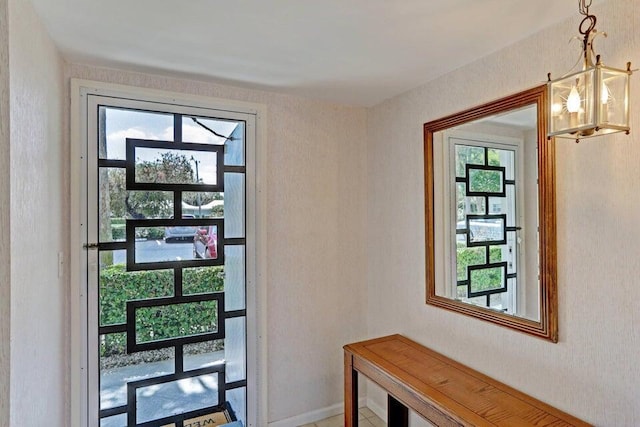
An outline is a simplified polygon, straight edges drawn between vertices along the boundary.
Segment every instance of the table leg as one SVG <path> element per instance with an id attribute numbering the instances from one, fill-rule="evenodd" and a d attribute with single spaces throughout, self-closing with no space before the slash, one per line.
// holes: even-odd
<path id="1" fill-rule="evenodd" d="M 345 409 L 344 413 L 345 419 L 344 427 L 358 427 L 358 376 L 357 372 L 353 367 L 353 359 L 351 354 L 345 353 L 344 368 L 344 399 Z"/>
<path id="2" fill-rule="evenodd" d="M 388 427 L 408 427 L 408 408 L 392 396 L 388 395 L 388 411 L 387 423 Z"/>

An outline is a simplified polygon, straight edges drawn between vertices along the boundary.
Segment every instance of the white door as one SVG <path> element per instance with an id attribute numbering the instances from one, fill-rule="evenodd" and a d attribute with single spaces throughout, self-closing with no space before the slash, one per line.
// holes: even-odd
<path id="1" fill-rule="evenodd" d="M 97 427 L 214 425 L 223 421 L 239 420 L 245 425 L 254 408 L 248 404 L 247 390 L 255 380 L 247 374 L 255 356 L 247 354 L 247 336 L 255 335 L 255 325 L 246 323 L 252 307 L 247 305 L 247 271 L 253 271 L 255 236 L 248 234 L 247 219 L 254 213 L 247 195 L 255 194 L 254 155 L 256 115 L 86 93 L 82 98 L 86 133 L 83 169 L 86 204 L 81 215 L 86 277 L 83 314 L 86 349 L 86 424 Z"/>
<path id="2" fill-rule="evenodd" d="M 446 141 L 449 151 L 449 165 L 451 192 L 456 197 L 451 199 L 449 220 L 451 233 L 450 239 L 451 255 L 456 261 L 450 274 L 451 295 L 459 300 L 516 315 L 518 305 L 525 299 L 520 289 L 524 289 L 523 247 L 520 243 L 523 220 L 523 213 L 520 187 L 523 180 L 520 153 L 523 141 L 515 138 L 491 137 L 487 135 L 465 136 L 449 134 Z"/>

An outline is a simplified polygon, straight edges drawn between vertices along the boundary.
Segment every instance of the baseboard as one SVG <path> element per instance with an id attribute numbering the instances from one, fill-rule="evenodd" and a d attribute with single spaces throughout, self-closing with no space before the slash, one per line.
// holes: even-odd
<path id="1" fill-rule="evenodd" d="M 366 398 L 366 406 L 380 418 L 380 419 L 385 420 L 387 419 L 387 408 L 379 405 L 370 398 Z"/>
<path id="2" fill-rule="evenodd" d="M 268 427 L 296 427 L 315 422 L 340 414 L 344 413 L 344 403 L 340 403 L 323 408 L 285 419 L 268 423 Z M 360 407 L 367 406 L 367 399 L 363 397 L 358 400 L 358 406 Z"/>

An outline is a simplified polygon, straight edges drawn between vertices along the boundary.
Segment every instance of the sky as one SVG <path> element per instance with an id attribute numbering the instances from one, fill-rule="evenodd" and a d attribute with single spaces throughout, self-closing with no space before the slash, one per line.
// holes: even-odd
<path id="1" fill-rule="evenodd" d="M 125 141 L 127 137 L 131 138 L 156 140 L 173 141 L 173 114 L 128 110 L 113 108 L 106 108 L 107 158 L 121 160 L 125 160 Z M 224 138 L 217 137 L 185 116 L 183 120 L 183 142 L 189 142 L 221 145 L 225 142 Z M 208 152 L 187 151 L 183 153 L 188 158 L 194 157 L 199 163 L 199 174 L 204 183 L 216 183 L 216 169 L 215 154 Z M 198 118 L 198 120 L 221 135 L 229 136 L 239 122 L 204 118 Z M 138 149 L 135 154 L 143 161 L 147 160 L 152 161 L 159 157 L 157 150 L 148 149 L 142 150 Z"/>

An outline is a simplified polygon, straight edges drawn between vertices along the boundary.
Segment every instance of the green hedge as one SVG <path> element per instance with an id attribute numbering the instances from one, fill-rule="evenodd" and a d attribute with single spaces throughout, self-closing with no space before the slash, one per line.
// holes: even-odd
<path id="1" fill-rule="evenodd" d="M 126 225 L 124 224 L 114 224 L 112 221 L 111 228 L 112 239 L 115 241 L 120 240 L 124 240 L 126 236 Z"/>
<path id="2" fill-rule="evenodd" d="M 467 266 L 476 265 L 480 265 L 485 263 L 485 247 L 462 247 L 458 244 L 457 251 L 457 280 L 464 280 L 468 279 L 467 274 Z M 479 270 L 474 273 L 476 280 L 474 283 L 478 285 L 474 287 L 477 291 L 495 288 L 495 283 L 500 283 L 501 279 L 501 270 L 494 269 L 488 270 Z M 490 262 L 500 262 L 502 255 L 501 248 L 493 245 L 490 249 Z"/>
<path id="3" fill-rule="evenodd" d="M 165 234 L 164 227 L 153 227 L 149 228 L 136 228 L 136 237 L 141 238 L 155 240 L 159 240 L 164 238 Z M 126 223 L 122 222 L 125 220 L 119 220 L 111 219 L 111 236 L 114 241 L 120 240 L 124 240 L 126 236 Z"/>
<path id="4" fill-rule="evenodd" d="M 99 317 L 101 326 L 126 323 L 126 302 L 131 300 L 166 297 L 173 296 L 174 285 L 173 281 L 174 275 L 173 270 L 159 270 L 127 272 L 123 263 L 100 269 L 100 300 Z M 155 307 L 151 309 L 140 309 L 137 314 L 136 333 L 140 342 L 207 332 L 217 328 L 217 317 L 215 309 L 215 301 L 187 305 Z M 222 267 L 198 267 L 183 269 L 183 295 L 222 291 L 224 287 L 224 272 Z M 100 351 L 101 356 L 125 353 L 126 343 L 126 334 L 108 334 L 101 342 Z"/>

